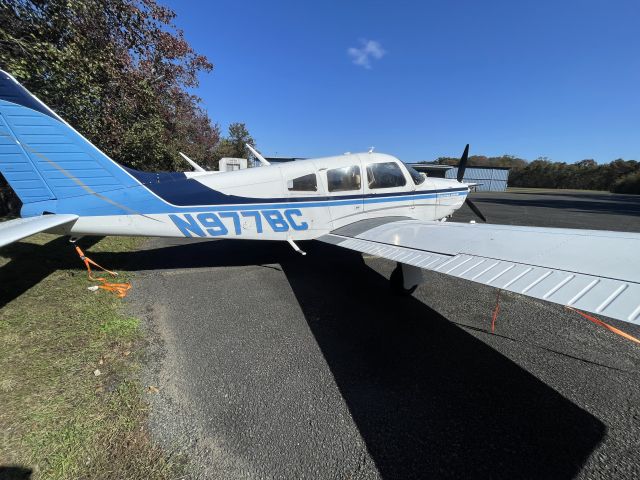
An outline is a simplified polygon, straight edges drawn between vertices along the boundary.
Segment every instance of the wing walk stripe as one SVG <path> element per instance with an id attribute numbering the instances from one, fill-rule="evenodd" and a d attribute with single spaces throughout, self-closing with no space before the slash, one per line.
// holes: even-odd
<path id="1" fill-rule="evenodd" d="M 625 284 L 621 285 L 606 299 L 596 308 L 595 313 L 600 313 L 608 307 L 629 285 L 625 283 Z"/>
<path id="2" fill-rule="evenodd" d="M 571 306 L 581 298 L 587 293 L 597 284 L 600 282 L 600 279 L 595 279 L 588 285 L 571 299 L 566 305 Z"/>
<path id="3" fill-rule="evenodd" d="M 545 295 L 541 298 L 546 299 L 553 295 L 574 278 L 576 278 L 574 274 L 570 275 L 560 282 L 553 288 L 545 294 Z"/>

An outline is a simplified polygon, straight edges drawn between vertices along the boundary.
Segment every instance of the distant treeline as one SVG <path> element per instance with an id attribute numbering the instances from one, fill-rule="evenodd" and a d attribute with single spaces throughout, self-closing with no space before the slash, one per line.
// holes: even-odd
<path id="1" fill-rule="evenodd" d="M 545 188 L 559 188 L 597 190 L 605 190 L 617 193 L 640 194 L 640 161 L 618 159 L 605 164 L 598 164 L 594 159 L 587 159 L 574 163 L 554 162 L 545 157 L 539 158 L 531 162 L 523 159 L 508 155 L 498 157 L 470 156 L 468 166 L 510 167 L 509 180 L 509 186 L 518 187 Z M 459 158 L 439 157 L 435 163 L 456 166 L 459 162 Z"/>

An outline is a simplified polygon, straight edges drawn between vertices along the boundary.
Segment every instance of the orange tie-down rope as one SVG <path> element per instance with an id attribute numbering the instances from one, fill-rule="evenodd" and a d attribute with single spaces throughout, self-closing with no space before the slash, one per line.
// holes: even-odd
<path id="1" fill-rule="evenodd" d="M 80 258 L 84 263 L 88 272 L 88 277 L 90 280 L 102 282 L 96 287 L 115 293 L 120 298 L 124 298 L 131 288 L 131 283 L 114 283 L 108 282 L 106 278 L 102 277 L 95 277 L 92 275 L 91 264 L 99 268 L 112 276 L 117 276 L 117 273 L 108 270 L 98 264 L 86 256 L 77 244 L 75 248 Z"/>
<path id="2" fill-rule="evenodd" d="M 626 339 L 636 343 L 640 345 L 640 339 L 637 338 L 604 322 L 601 320 L 572 307 L 568 306 L 565 306 L 566 309 L 573 311 L 577 313 L 584 318 L 598 325 L 603 327 L 616 334 Z"/>
<path id="3" fill-rule="evenodd" d="M 570 306 L 565 306 L 565 309 L 575 312 L 584 318 L 624 338 L 637 344 L 640 344 L 640 339 L 637 338 L 617 328 L 610 325 L 599 319 L 577 309 Z M 495 326 L 497 317 L 500 311 L 500 295 L 501 291 L 499 288 L 497 295 L 495 307 L 492 314 L 491 331 L 493 334 L 495 331 Z"/>

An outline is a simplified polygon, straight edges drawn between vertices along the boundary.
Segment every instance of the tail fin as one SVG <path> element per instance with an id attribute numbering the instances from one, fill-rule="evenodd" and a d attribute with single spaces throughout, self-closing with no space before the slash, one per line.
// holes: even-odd
<path id="1" fill-rule="evenodd" d="M 140 184 L 120 166 L 87 140 L 41 101 L 29 92 L 10 75 L 0 69 L 0 171 L 25 205 L 40 203 L 55 206 L 56 200 L 135 186 Z M 47 210 L 55 212 L 55 207 Z"/>

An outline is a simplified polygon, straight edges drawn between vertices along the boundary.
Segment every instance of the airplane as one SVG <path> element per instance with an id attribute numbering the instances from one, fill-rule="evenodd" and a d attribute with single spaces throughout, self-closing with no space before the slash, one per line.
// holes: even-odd
<path id="1" fill-rule="evenodd" d="M 0 247 L 39 232 L 48 231 L 79 238 L 84 235 L 113 235 L 215 239 L 285 240 L 298 252 L 304 254 L 296 242 L 303 240 L 316 240 L 397 262 L 390 279 L 391 288 L 398 294 L 409 295 L 424 281 L 423 270 L 429 270 L 635 324 L 640 326 L 640 234 L 602 231 L 449 222 L 445 221 L 465 203 L 483 220 L 487 220 L 468 196 L 471 185 L 463 182 L 469 146 L 463 151 L 456 179 L 431 178 L 419 173 L 395 157 L 370 151 L 271 165 L 257 150 L 252 150 L 262 166 L 227 172 L 207 172 L 185 156 L 196 172 L 140 172 L 113 161 L 7 73 L 0 70 L 0 171 L 22 202 L 21 218 L 0 223 Z"/>

